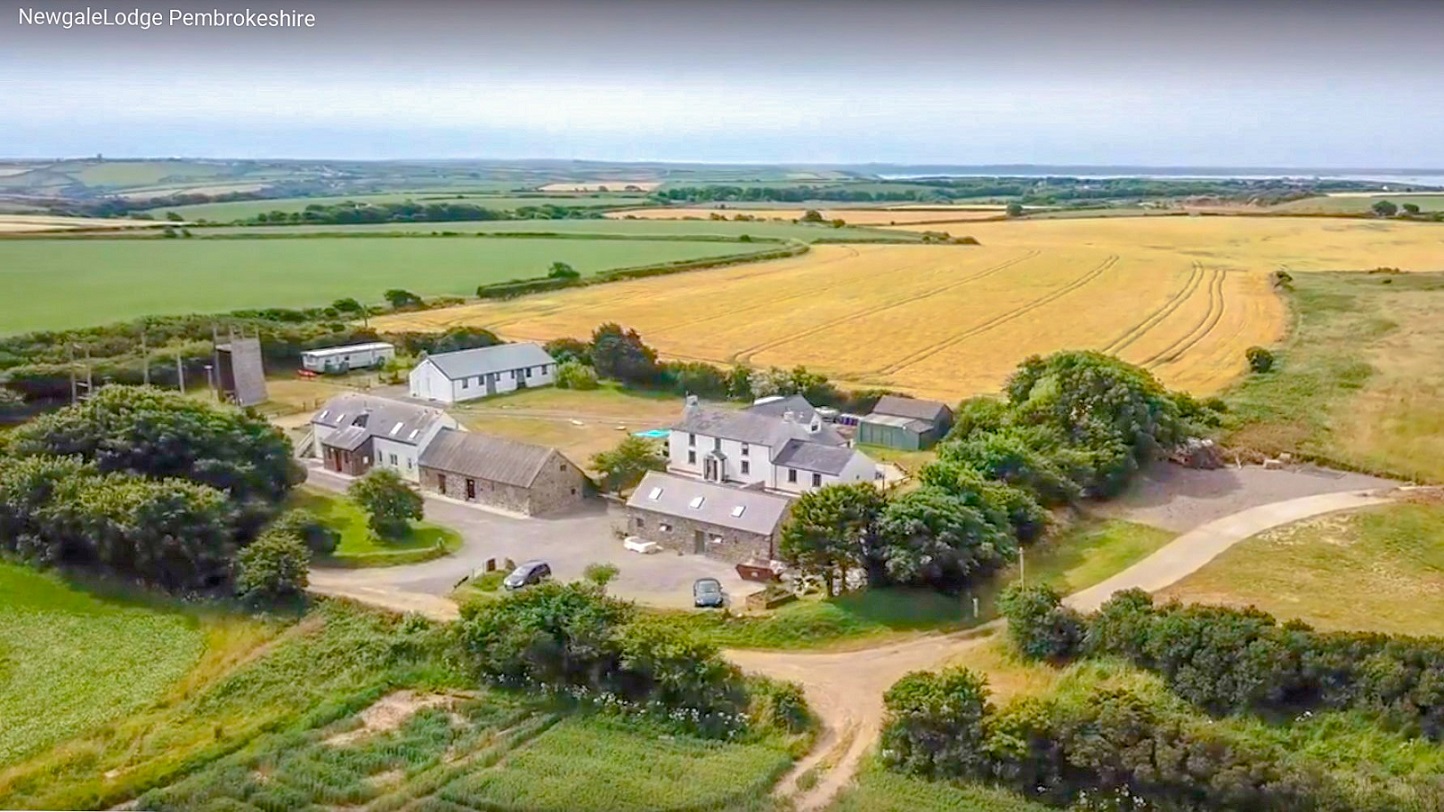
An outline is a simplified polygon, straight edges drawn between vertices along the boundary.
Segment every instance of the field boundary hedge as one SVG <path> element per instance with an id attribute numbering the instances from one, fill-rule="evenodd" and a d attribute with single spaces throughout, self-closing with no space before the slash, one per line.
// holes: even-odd
<path id="1" fill-rule="evenodd" d="M 631 279 L 636 279 L 778 259 L 801 255 L 810 251 L 810 244 L 792 240 L 783 247 L 764 251 L 620 268 L 601 272 L 588 277 L 576 278 L 539 277 L 478 286 L 476 293 L 478 299 L 506 299 L 528 294 L 570 288 L 577 288 Z"/>

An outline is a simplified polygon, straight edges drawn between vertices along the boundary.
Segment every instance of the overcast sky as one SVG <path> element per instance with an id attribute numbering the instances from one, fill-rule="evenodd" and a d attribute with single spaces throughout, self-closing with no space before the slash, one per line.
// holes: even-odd
<path id="1" fill-rule="evenodd" d="M 560 158 L 742 162 L 1044 163 L 1227 166 L 1433 168 L 1444 164 L 1444 0 L 1172 2 L 1165 0 L 967 2 L 754 0 L 534 0 L 373 2 L 369 0 L 209 2 L 198 7 L 314 13 L 314 29 L 50 28 L 21 25 L 20 9 L 183 9 L 188 0 L 118 4 L 23 1 L 0 15 L 0 155 L 38 157 L 82 155 L 381 158 Z"/>

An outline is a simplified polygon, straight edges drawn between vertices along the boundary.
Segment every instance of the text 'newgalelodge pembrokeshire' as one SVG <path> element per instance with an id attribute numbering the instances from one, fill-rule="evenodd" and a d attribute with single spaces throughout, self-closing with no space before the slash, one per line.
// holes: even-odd
<path id="1" fill-rule="evenodd" d="M 172 27 L 218 28 L 313 28 L 317 23 L 315 14 L 291 10 L 196 11 L 173 9 L 163 11 L 134 9 L 116 10 L 106 8 L 75 10 L 58 10 L 38 8 L 19 8 L 19 25 L 64 28 L 120 27 L 146 29 Z"/>

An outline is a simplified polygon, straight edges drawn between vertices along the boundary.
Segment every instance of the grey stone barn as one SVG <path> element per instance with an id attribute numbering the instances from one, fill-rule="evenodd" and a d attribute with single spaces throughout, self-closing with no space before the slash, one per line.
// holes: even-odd
<path id="1" fill-rule="evenodd" d="M 626 503 L 626 534 L 651 541 L 666 549 L 709 556 L 736 563 L 752 559 L 771 560 L 775 558 L 778 533 L 791 507 L 790 499 L 753 488 L 740 488 L 650 471 Z"/>
<path id="2" fill-rule="evenodd" d="M 422 488 L 453 498 L 533 516 L 562 513 L 579 506 L 587 496 L 588 481 L 584 473 L 556 449 L 467 432 L 446 429 L 438 433 L 422 453 L 419 462 Z"/>

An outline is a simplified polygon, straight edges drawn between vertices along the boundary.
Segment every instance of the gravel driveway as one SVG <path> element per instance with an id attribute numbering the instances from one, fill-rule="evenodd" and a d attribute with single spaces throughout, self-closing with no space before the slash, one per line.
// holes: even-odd
<path id="1" fill-rule="evenodd" d="M 733 568 L 723 562 L 701 556 L 662 552 L 645 556 L 627 551 L 612 533 L 613 526 L 620 523 L 620 513 L 602 500 L 589 500 L 586 509 L 554 518 L 531 518 L 494 512 L 450 499 L 427 494 L 425 508 L 426 520 L 457 530 L 464 542 L 456 554 L 424 563 L 392 567 L 360 569 L 312 569 L 311 581 L 317 592 L 373 599 L 394 592 L 397 607 L 426 605 L 425 596 L 446 596 L 464 578 L 483 566 L 488 559 L 497 558 L 499 568 L 507 557 L 518 563 L 535 558 L 547 561 L 560 581 L 580 579 L 587 564 L 608 562 L 617 565 L 620 574 L 607 588 L 612 595 L 654 606 L 681 608 L 691 607 L 691 585 L 696 578 L 713 577 L 721 581 L 729 599 L 737 601 L 758 587 L 741 580 Z M 353 480 L 310 465 L 307 478 L 310 485 L 332 491 L 343 491 Z"/>
<path id="2" fill-rule="evenodd" d="M 1111 501 L 1089 505 L 1090 512 L 1137 522 L 1180 533 L 1188 532 L 1213 521 L 1264 505 L 1306 497 L 1348 491 L 1367 491 L 1393 488 L 1401 483 L 1365 475 L 1297 465 L 1281 470 L 1266 470 L 1258 466 L 1230 467 L 1214 470 L 1196 470 L 1169 463 L 1160 463 L 1151 466 L 1139 475 L 1125 494 Z"/>

